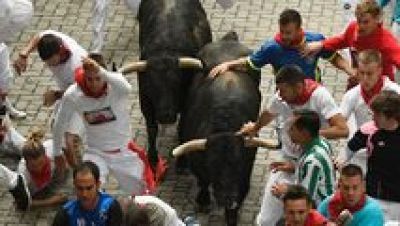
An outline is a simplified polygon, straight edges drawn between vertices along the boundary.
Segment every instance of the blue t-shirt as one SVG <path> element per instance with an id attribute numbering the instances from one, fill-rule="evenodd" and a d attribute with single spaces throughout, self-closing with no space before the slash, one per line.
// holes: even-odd
<path id="1" fill-rule="evenodd" d="M 70 226 L 90 225 L 103 226 L 107 226 L 106 223 L 108 219 L 109 210 L 111 206 L 115 199 L 109 195 L 101 192 L 99 194 L 99 200 L 97 205 L 95 209 L 90 211 L 85 211 L 81 210 L 78 200 L 72 200 L 66 203 L 63 207 L 66 211 L 68 215 L 69 219 Z"/>
<path id="2" fill-rule="evenodd" d="M 360 210 L 353 214 L 353 218 L 351 222 L 348 226 L 383 226 L 384 224 L 384 216 L 381 208 L 378 202 L 372 198 L 371 197 L 367 197 L 366 203 L 364 207 Z M 328 196 L 318 207 L 318 212 L 319 212 L 327 218 L 330 219 L 330 215 L 328 209 L 328 204 L 332 197 L 333 196 Z"/>
<path id="3" fill-rule="evenodd" d="M 271 64 L 275 72 L 279 71 L 281 67 L 289 64 L 293 64 L 297 65 L 301 68 L 308 78 L 318 81 L 320 81 L 320 73 L 318 67 L 318 61 L 320 57 L 327 59 L 332 58 L 335 54 L 335 52 L 324 50 L 320 51 L 317 55 L 308 57 L 303 57 L 297 49 L 288 47 L 284 47 L 279 44 L 276 40 L 268 40 L 262 45 L 260 49 L 251 54 L 248 60 L 251 67 L 258 70 L 263 66 L 267 64 Z M 323 35 L 318 33 L 308 32 L 304 33 L 306 43 L 316 41 L 320 41 L 325 39 Z"/>

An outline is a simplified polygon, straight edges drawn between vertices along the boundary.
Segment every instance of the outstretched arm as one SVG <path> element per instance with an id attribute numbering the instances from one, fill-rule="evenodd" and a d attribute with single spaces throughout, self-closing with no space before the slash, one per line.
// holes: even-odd
<path id="1" fill-rule="evenodd" d="M 335 54 L 331 60 L 330 61 L 332 64 L 333 65 L 340 70 L 344 71 L 349 77 L 356 77 L 356 70 L 352 68 L 350 63 L 338 53 L 335 53 Z"/>
<path id="2" fill-rule="evenodd" d="M 34 36 L 34 37 L 30 39 L 28 43 L 19 54 L 18 58 L 14 61 L 13 65 L 18 75 L 22 74 L 21 73 L 26 71 L 28 59 L 31 52 L 33 52 L 37 47 L 38 43 L 40 39 L 40 35 L 39 33 Z"/>
<path id="3" fill-rule="evenodd" d="M 329 121 L 329 127 L 325 128 L 320 130 L 320 135 L 321 135 L 329 139 L 332 139 L 343 138 L 347 137 L 349 132 L 345 118 L 340 114 L 337 114 L 327 120 Z"/>
<path id="4" fill-rule="evenodd" d="M 231 69 L 242 70 L 246 70 L 247 58 L 248 57 L 243 57 L 232 61 L 228 61 L 220 64 L 216 66 L 210 71 L 209 76 L 210 77 L 216 77 L 216 76 L 225 72 Z"/>

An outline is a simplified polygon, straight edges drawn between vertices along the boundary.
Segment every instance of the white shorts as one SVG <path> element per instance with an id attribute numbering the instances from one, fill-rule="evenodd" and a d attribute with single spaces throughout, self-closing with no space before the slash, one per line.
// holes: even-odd
<path id="1" fill-rule="evenodd" d="M 116 153 L 107 153 L 103 151 L 95 150 L 89 148 L 83 155 L 83 161 L 91 161 L 97 164 L 100 170 L 100 180 L 102 184 L 108 183 L 107 182 L 108 175 L 111 170 L 111 172 L 118 182 L 121 189 L 126 192 L 130 194 L 140 195 L 145 191 L 146 185 L 143 179 L 144 164 L 137 154 L 133 152 L 126 147 L 120 149 L 120 151 Z"/>

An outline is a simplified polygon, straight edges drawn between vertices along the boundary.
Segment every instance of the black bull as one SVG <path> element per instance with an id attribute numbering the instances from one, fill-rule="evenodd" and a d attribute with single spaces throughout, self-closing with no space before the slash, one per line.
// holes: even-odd
<path id="1" fill-rule="evenodd" d="M 198 73 L 193 82 L 188 100 L 190 104 L 187 110 L 185 119 L 182 124 L 183 140 L 188 141 L 194 139 L 207 138 L 204 146 L 206 151 L 198 151 L 187 154 L 190 168 L 197 178 L 200 189 L 196 201 L 201 210 L 207 211 L 210 204 L 209 184 L 213 187 L 214 196 L 218 204 L 225 207 L 225 214 L 227 225 L 236 225 L 238 211 L 249 190 L 251 173 L 256 153 L 256 147 L 245 147 L 244 137 L 235 134 L 245 122 L 256 120 L 259 112 L 261 97 L 258 87 L 260 78 L 260 72 L 253 71 L 250 73 L 229 71 L 213 79 L 209 79 L 206 74 Z M 238 42 L 236 33 L 230 32 L 222 40 L 208 44 L 199 52 L 199 57 L 205 65 L 205 73 L 211 68 L 219 63 L 248 55 L 250 50 Z"/>
<path id="2" fill-rule="evenodd" d="M 126 73 L 134 71 L 138 71 L 138 78 L 140 105 L 143 114 L 146 121 L 146 126 L 148 137 L 148 151 L 150 163 L 155 166 L 158 160 L 158 152 L 156 146 L 156 139 L 158 131 L 158 124 L 169 124 L 173 123 L 177 120 L 177 116 L 180 112 L 183 119 L 182 111 L 186 103 L 187 92 L 192 81 L 194 71 L 202 66 L 201 62 L 194 58 L 200 49 L 212 40 L 210 27 L 204 10 L 199 0 L 142 0 L 138 12 L 139 28 L 140 60 L 125 67 L 120 71 Z M 178 135 L 181 140 L 180 125 L 178 128 Z"/>

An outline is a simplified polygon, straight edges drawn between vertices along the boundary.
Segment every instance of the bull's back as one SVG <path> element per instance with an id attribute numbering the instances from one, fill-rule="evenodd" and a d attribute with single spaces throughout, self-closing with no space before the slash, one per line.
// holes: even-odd
<path id="1" fill-rule="evenodd" d="M 159 51 L 161 49 L 178 53 L 178 56 L 180 52 L 184 55 L 194 56 L 201 47 L 211 41 L 211 30 L 204 10 L 199 0 L 142 0 L 139 10 L 138 16 L 140 28 L 139 39 L 141 50 L 149 54 Z"/>

